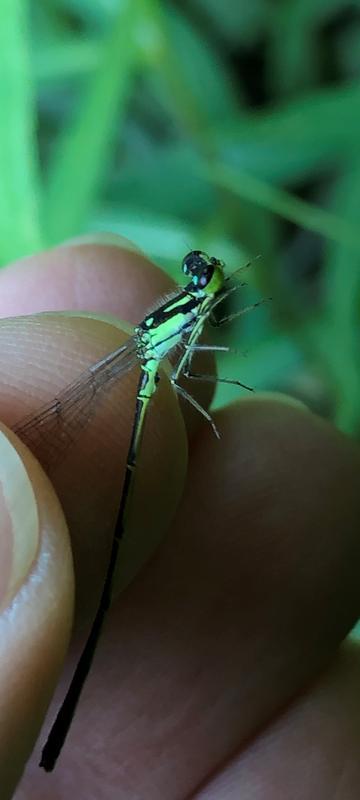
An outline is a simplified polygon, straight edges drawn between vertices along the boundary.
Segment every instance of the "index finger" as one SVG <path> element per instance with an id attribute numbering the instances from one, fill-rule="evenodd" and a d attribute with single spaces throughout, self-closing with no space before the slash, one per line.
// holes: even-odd
<path id="1" fill-rule="evenodd" d="M 53 470 L 51 477 L 63 505 L 72 534 L 78 582 L 78 600 L 89 616 L 95 607 L 107 560 L 107 555 L 120 494 L 127 447 L 133 418 L 137 376 L 136 372 L 127 376 L 103 399 L 97 415 L 83 432 L 66 459 Z M 66 307 L 113 311 L 130 319 L 141 319 L 147 306 L 172 285 L 167 277 L 141 255 L 117 247 L 85 245 L 50 251 L 8 268 L 0 276 L 0 292 L 4 309 L 6 302 L 15 310 L 15 297 L 19 298 L 21 310 L 28 310 L 36 298 L 37 307 Z M 44 401 L 51 399 L 90 364 L 118 347 L 127 338 L 116 320 L 115 325 L 88 317 L 44 315 L 3 320 L 0 326 L 0 363 L 2 379 L 1 416 L 11 426 L 26 414 L 36 412 Z M 134 525 L 141 533 L 140 537 L 129 536 L 122 580 L 126 583 L 156 546 L 168 524 L 181 493 L 186 463 L 186 440 L 177 402 L 166 382 L 162 380 L 146 430 L 143 467 L 140 463 L 137 497 L 142 499 L 138 504 Z M 159 495 L 159 487 L 166 485 L 167 490 L 160 503 L 153 503 L 153 498 Z M 35 453 L 41 458 L 41 438 L 36 443 Z M 31 294 L 26 302 L 23 280 Z M 157 469 L 153 469 L 154 457 Z"/>

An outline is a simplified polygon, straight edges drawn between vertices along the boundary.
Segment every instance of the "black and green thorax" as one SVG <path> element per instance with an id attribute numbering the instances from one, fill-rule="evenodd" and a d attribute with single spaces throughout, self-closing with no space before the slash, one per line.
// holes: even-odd
<path id="1" fill-rule="evenodd" d="M 200 251 L 192 251 L 185 258 L 183 262 L 183 273 L 191 278 L 188 284 L 181 290 L 173 295 L 160 306 L 145 317 L 135 330 L 137 341 L 139 358 L 143 361 L 151 360 L 160 362 L 193 331 L 195 326 L 200 335 L 203 325 L 211 312 L 211 308 L 222 292 L 224 284 L 224 274 L 222 262 L 208 256 Z"/>

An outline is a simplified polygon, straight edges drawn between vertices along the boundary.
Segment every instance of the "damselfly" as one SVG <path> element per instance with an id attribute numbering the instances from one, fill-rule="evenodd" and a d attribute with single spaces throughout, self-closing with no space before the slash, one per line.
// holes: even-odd
<path id="1" fill-rule="evenodd" d="M 157 388 L 161 362 L 170 355 L 179 352 L 170 380 L 176 393 L 201 413 L 211 425 L 215 434 L 219 435 L 211 416 L 179 382 L 182 376 L 195 380 L 216 381 L 234 384 L 250 389 L 240 381 L 196 373 L 191 368 L 194 354 L 205 351 L 229 351 L 228 347 L 198 343 L 206 322 L 219 326 L 246 312 L 249 306 L 222 318 L 216 318 L 215 309 L 235 291 L 246 284 L 231 280 L 235 274 L 226 277 L 223 262 L 200 251 L 192 251 L 183 258 L 182 271 L 189 280 L 184 288 L 175 292 L 142 320 L 125 344 L 90 367 L 78 379 L 35 415 L 17 425 L 14 430 L 31 448 L 41 440 L 53 441 L 53 451 L 56 459 L 61 456 L 92 417 L 97 401 L 113 384 L 136 365 L 141 369 L 135 403 L 135 410 L 121 498 L 114 530 L 110 559 L 99 605 L 91 630 L 63 703 L 59 711 L 43 750 L 40 764 L 47 772 L 53 769 L 66 737 L 87 675 L 91 665 L 107 609 L 111 601 L 113 579 L 120 541 L 124 536 L 137 463 L 148 405 Z"/>

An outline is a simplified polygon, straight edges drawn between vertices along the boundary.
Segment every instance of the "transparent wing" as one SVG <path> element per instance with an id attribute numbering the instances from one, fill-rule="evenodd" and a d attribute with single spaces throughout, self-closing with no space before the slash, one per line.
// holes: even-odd
<path id="1" fill-rule="evenodd" d="M 76 381 L 67 387 L 36 413 L 26 417 L 14 426 L 13 430 L 37 456 L 43 465 L 48 468 L 52 467 L 61 461 L 69 447 L 74 444 L 80 433 L 88 424 L 95 414 L 100 400 L 104 393 L 109 391 L 113 384 L 134 367 L 138 362 L 136 337 L 132 336 L 128 339 L 125 344 L 85 370 Z"/>

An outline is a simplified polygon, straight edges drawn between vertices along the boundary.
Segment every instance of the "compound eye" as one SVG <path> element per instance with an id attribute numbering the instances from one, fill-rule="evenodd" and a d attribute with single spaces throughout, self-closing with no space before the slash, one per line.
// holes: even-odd
<path id="1" fill-rule="evenodd" d="M 202 271 L 200 276 L 199 279 L 199 284 L 201 288 L 202 288 L 206 287 L 209 283 L 212 277 L 214 270 L 213 266 L 206 266 Z"/>
<path id="2" fill-rule="evenodd" d="M 210 261 L 207 255 L 201 251 L 194 250 L 189 252 L 184 258 L 182 264 L 182 270 L 186 275 L 190 275 L 202 268 Z"/>

